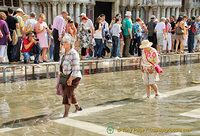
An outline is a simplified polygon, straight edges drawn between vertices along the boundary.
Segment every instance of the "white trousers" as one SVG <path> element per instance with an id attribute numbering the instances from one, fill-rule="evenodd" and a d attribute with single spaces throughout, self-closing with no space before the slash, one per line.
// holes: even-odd
<path id="1" fill-rule="evenodd" d="M 196 49 L 200 49 L 200 34 L 196 35 L 195 36 L 194 49 L 195 50 Z M 198 41 L 199 41 L 199 42 L 198 43 Z"/>
<path id="2" fill-rule="evenodd" d="M 166 33 L 167 38 L 164 42 L 163 50 L 167 50 L 167 44 L 168 46 L 168 50 L 171 50 L 172 46 L 172 45 L 171 41 L 172 43 L 171 37 L 171 33 Z"/>

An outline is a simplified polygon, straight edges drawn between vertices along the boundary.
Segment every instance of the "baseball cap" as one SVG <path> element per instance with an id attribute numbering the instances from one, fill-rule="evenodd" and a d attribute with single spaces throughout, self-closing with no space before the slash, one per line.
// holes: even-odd
<path id="1" fill-rule="evenodd" d="M 18 12 L 23 12 L 24 13 L 22 9 L 20 8 L 19 8 L 15 11 Z"/>
<path id="2" fill-rule="evenodd" d="M 80 13 L 82 14 L 78 17 L 86 16 L 86 14 L 84 13 Z"/>

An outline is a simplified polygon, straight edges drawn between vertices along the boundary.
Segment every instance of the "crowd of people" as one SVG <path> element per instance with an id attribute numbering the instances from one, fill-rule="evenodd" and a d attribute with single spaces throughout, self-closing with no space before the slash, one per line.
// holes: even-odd
<path id="1" fill-rule="evenodd" d="M 200 17 L 196 18 L 192 16 L 189 20 L 187 16 L 181 16 L 176 19 L 172 15 L 169 20 L 162 16 L 159 22 L 153 14 L 151 17 L 151 21 L 146 24 L 144 22 L 141 18 L 136 18 L 134 23 L 132 20 L 132 15 L 130 11 L 127 11 L 123 20 L 120 13 L 118 14 L 112 19 L 110 24 L 105 21 L 106 17 L 103 13 L 96 18 L 94 23 L 83 12 L 80 16 L 80 22 L 74 22 L 68 14 L 68 12 L 64 11 L 59 15 L 54 18 L 52 25 L 45 22 L 46 16 L 42 13 L 38 15 L 38 21 L 35 13 L 31 11 L 30 15 L 26 15 L 21 8 L 17 9 L 15 14 L 14 10 L 8 7 L 7 16 L 4 12 L 0 12 L 0 63 L 6 62 L 5 61 L 6 56 L 10 64 L 14 64 L 18 63 L 22 60 L 21 55 L 22 53 L 24 57 L 24 63 L 28 63 L 35 58 L 33 63 L 38 63 L 47 62 L 48 60 L 59 61 L 64 48 L 62 43 L 62 39 L 65 35 L 69 35 L 73 37 L 75 41 L 74 49 L 80 53 L 82 59 L 101 59 L 109 55 L 109 57 L 114 58 L 137 56 L 141 56 L 142 54 L 140 47 L 142 41 L 147 39 L 154 44 L 151 46 L 158 51 L 158 54 L 178 54 L 185 53 L 185 47 L 188 47 L 188 52 L 191 53 L 196 51 L 200 51 Z M 108 43 L 112 43 L 112 47 L 108 48 Z"/>

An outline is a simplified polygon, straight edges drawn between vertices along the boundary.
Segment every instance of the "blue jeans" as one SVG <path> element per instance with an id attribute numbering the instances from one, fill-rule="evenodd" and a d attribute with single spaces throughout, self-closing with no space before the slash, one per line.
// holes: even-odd
<path id="1" fill-rule="evenodd" d="M 49 54 L 51 60 L 53 57 L 54 45 L 51 45 L 49 50 Z"/>
<path id="2" fill-rule="evenodd" d="M 194 48 L 194 41 L 195 35 L 193 34 L 189 34 L 188 37 L 188 50 L 190 54 L 193 50 Z"/>
<path id="3" fill-rule="evenodd" d="M 112 56 L 112 57 L 116 57 L 117 56 L 117 52 L 118 46 L 119 40 L 118 42 L 119 38 L 116 36 L 112 36 L 112 54 L 111 52 Z"/>
<path id="4" fill-rule="evenodd" d="M 36 55 L 35 58 L 34 62 L 38 62 L 39 60 L 39 54 L 35 54 L 31 52 L 24 52 L 23 54 L 25 63 L 29 58 L 30 60 L 30 57 Z"/>
<path id="5" fill-rule="evenodd" d="M 95 51 L 94 56 L 95 57 L 96 57 L 100 58 L 102 55 L 103 46 L 102 39 L 95 39 L 96 45 L 94 48 Z"/>

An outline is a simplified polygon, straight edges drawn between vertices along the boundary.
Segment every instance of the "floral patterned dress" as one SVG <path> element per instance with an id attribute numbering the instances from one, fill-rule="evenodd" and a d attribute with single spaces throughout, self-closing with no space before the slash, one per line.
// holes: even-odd
<path id="1" fill-rule="evenodd" d="M 90 42 L 90 36 L 88 30 L 87 31 L 86 27 L 84 23 L 81 23 L 79 29 L 78 37 L 79 39 L 79 44 L 82 49 L 82 47 L 85 48 L 89 48 Z"/>
<path id="2" fill-rule="evenodd" d="M 151 47 L 150 48 L 150 52 L 147 53 L 146 51 L 145 53 L 143 49 L 142 54 L 142 64 L 141 64 L 143 67 L 144 72 L 148 72 L 148 70 L 153 69 L 154 69 L 155 77 L 157 80 L 157 81 L 159 80 L 159 76 L 157 72 L 155 72 L 155 68 L 158 64 L 160 62 L 159 59 L 158 54 L 156 50 L 157 49 L 155 49 Z"/>

